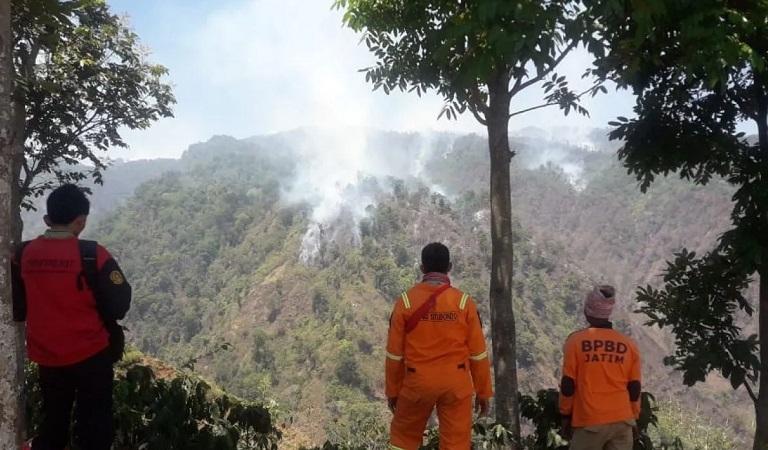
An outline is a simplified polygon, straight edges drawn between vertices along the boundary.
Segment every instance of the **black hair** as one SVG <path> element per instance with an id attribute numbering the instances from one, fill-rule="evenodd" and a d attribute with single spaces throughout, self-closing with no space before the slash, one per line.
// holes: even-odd
<path id="1" fill-rule="evenodd" d="M 83 191 L 75 185 L 71 184 L 65 184 L 52 191 L 47 200 L 47 215 L 52 225 L 68 225 L 80 216 L 89 214 L 90 208 L 90 202 Z"/>
<path id="2" fill-rule="evenodd" d="M 442 243 L 435 242 L 427 245 L 423 248 L 421 256 L 422 260 L 422 264 L 425 272 L 433 272 L 448 273 L 450 265 L 450 253 L 448 248 Z"/>

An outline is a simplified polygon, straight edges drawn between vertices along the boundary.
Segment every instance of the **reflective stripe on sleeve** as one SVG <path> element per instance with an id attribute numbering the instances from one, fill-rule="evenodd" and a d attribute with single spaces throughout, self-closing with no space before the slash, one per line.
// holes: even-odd
<path id="1" fill-rule="evenodd" d="M 401 448 L 391 444 L 390 443 L 389 450 L 405 450 Z"/>
<path id="2" fill-rule="evenodd" d="M 471 356 L 470 357 L 471 360 L 474 361 L 479 361 L 484 359 L 488 357 L 488 355 L 487 351 L 486 351 L 477 355 Z"/>
<path id="3" fill-rule="evenodd" d="M 402 293 L 402 298 L 404 305 L 406 309 L 410 309 L 411 306 L 407 293 L 405 292 Z"/>
<path id="4" fill-rule="evenodd" d="M 466 306 L 467 301 L 469 297 L 469 295 L 465 293 L 464 293 L 461 298 L 459 308 L 460 306 L 460 310 L 464 310 Z"/>
<path id="5" fill-rule="evenodd" d="M 395 361 L 400 361 L 404 358 L 401 356 L 395 355 L 388 352 L 386 352 L 386 357 Z"/>

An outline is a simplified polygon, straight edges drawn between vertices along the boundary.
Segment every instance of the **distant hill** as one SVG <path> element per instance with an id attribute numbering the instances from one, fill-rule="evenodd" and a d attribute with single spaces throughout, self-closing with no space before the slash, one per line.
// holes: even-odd
<path id="1" fill-rule="evenodd" d="M 155 160 L 117 161 L 109 167 L 105 174 L 103 185 L 97 185 L 91 182 L 83 183 L 92 191 L 91 202 L 91 221 L 97 221 L 112 212 L 126 199 L 133 195 L 136 188 L 141 184 L 158 176 L 167 171 L 177 169 L 180 161 L 172 159 L 153 159 Z M 24 238 L 29 239 L 39 235 L 45 228 L 43 217 L 45 213 L 45 196 L 34 200 L 35 210 L 23 212 L 22 216 L 24 223 Z"/>
<path id="2" fill-rule="evenodd" d="M 318 231 L 318 251 L 305 264 L 298 259 L 312 215 L 312 206 L 305 203 L 285 204 L 279 194 L 296 168 L 291 154 L 271 152 L 253 142 L 248 149 L 222 146 L 228 143 L 219 139 L 211 141 L 208 153 L 195 146 L 183 160 L 183 172 L 172 172 L 145 184 L 113 215 L 92 231 L 117 254 L 136 289 L 136 300 L 128 322 L 133 342 L 143 350 L 179 364 L 227 344 L 232 348 L 200 358 L 195 368 L 239 395 L 259 399 L 274 397 L 294 415 L 294 425 L 312 437 L 328 436 L 339 442 L 361 431 L 362 422 L 384 423 L 382 364 L 384 342 L 392 299 L 416 279 L 420 246 L 438 238 L 453 247 L 456 261 L 455 283 L 477 297 L 487 324 L 488 253 L 487 224 L 474 213 L 483 206 L 469 200 L 457 204 L 415 182 L 370 178 L 362 182 L 372 201 L 364 217 L 358 220 L 345 211 Z M 519 290 L 518 307 L 527 332 L 521 334 L 521 362 L 531 375 L 531 388 L 545 378 L 553 385 L 560 341 L 578 324 L 578 298 L 581 285 L 577 275 L 559 269 L 545 253 L 555 251 L 534 246 L 523 231 L 518 232 Z"/>
<path id="3" fill-rule="evenodd" d="M 382 379 L 383 345 L 392 299 L 417 278 L 418 250 L 431 240 L 443 240 L 455 251 L 454 283 L 477 298 L 486 324 L 490 248 L 488 227 L 487 150 L 483 137 L 442 134 L 421 135 L 355 129 L 342 131 L 302 130 L 241 140 L 220 136 L 191 147 L 180 160 L 118 164 L 107 172 L 105 190 L 94 192 L 95 224 L 88 233 L 112 248 L 135 286 L 136 300 L 128 321 L 131 341 L 142 350 L 179 365 L 194 361 L 194 368 L 240 396 L 256 399 L 275 398 L 292 418 L 296 443 L 317 443 L 328 437 L 336 441 L 374 442 L 386 429 Z M 683 245 L 699 250 L 708 248 L 728 222 L 730 190 L 721 182 L 700 189 L 678 180 L 662 180 L 647 194 L 641 194 L 603 140 L 587 147 L 554 141 L 544 133 L 532 133 L 513 139 L 513 207 L 517 218 L 515 291 L 523 391 L 556 386 L 562 339 L 581 325 L 581 296 L 596 281 L 616 284 L 622 304 L 616 325 L 637 337 L 644 354 L 649 389 L 663 397 L 734 417 L 729 424 L 737 432 L 748 427 L 748 415 L 719 401 L 731 389 L 716 379 L 700 389 L 686 389 L 660 362 L 669 349 L 667 336 L 642 326 L 642 318 L 632 314 L 634 286 L 656 281 L 665 259 Z"/>

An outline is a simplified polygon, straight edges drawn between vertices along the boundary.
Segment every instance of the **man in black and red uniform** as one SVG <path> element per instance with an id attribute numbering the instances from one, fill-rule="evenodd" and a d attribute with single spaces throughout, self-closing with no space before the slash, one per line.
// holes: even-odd
<path id="1" fill-rule="evenodd" d="M 30 445 L 33 450 L 63 450 L 68 444 L 73 403 L 75 411 L 74 441 L 81 450 L 110 450 L 114 434 L 112 403 L 113 365 L 122 355 L 122 330 L 116 322 L 124 317 L 130 307 L 131 289 L 118 265 L 107 250 L 92 241 L 82 241 L 77 238 L 86 226 L 90 203 L 84 193 L 75 185 L 64 185 L 53 191 L 47 200 L 47 213 L 45 221 L 49 228 L 44 235 L 23 244 L 17 251 L 13 266 L 13 295 L 14 317 L 15 321 L 26 321 L 26 342 L 29 359 L 39 365 L 40 386 L 43 399 L 43 419 L 39 434 Z"/>

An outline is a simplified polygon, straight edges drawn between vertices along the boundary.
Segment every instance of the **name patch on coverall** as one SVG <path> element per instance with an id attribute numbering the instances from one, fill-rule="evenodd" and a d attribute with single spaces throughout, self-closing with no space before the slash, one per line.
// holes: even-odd
<path id="1" fill-rule="evenodd" d="M 595 362 L 605 362 L 621 364 L 625 361 L 624 356 L 627 352 L 628 348 L 626 344 L 609 340 L 586 340 L 581 342 L 581 351 L 584 355 L 584 360 L 586 363 Z"/>
<path id="2" fill-rule="evenodd" d="M 458 320 L 458 312 L 451 311 L 449 312 L 430 312 L 421 320 L 437 322 L 456 321 Z"/>

